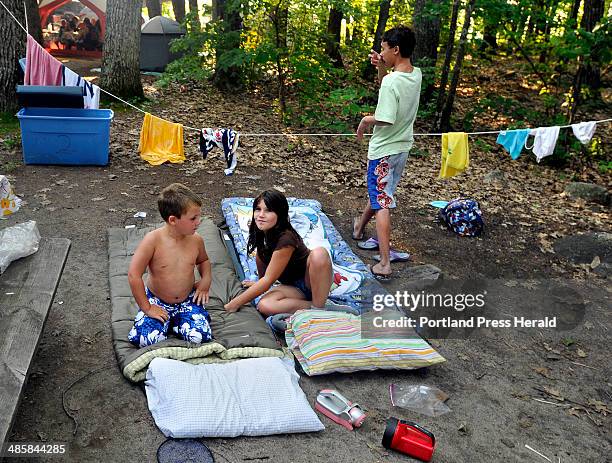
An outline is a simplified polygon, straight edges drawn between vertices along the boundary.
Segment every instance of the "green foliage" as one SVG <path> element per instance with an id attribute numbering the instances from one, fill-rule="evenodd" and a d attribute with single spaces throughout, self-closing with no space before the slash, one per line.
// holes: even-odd
<path id="1" fill-rule="evenodd" d="M 4 175 L 5 174 L 11 173 L 13 172 L 19 167 L 24 164 L 21 163 L 21 162 L 9 160 L 4 162 L 0 163 L 0 168 Z"/>
<path id="2" fill-rule="evenodd" d="M 612 172 L 612 161 L 608 160 L 602 160 L 598 162 L 598 169 L 600 173 L 606 175 Z"/>
<path id="3" fill-rule="evenodd" d="M 3 112 L 5 113 L 0 113 L 0 135 L 13 134 L 19 132 L 19 122 L 15 114 L 7 112 Z"/>
<path id="4" fill-rule="evenodd" d="M 172 50 L 183 53 L 183 57 L 169 65 L 159 84 L 176 81 L 209 79 L 216 71 L 225 70 L 251 88 L 262 85 L 275 89 L 271 93 L 284 96 L 284 105 L 279 99 L 272 102 L 275 108 L 285 108 L 284 121 L 297 125 L 341 131 L 353 131 L 362 115 L 374 112 L 377 90 L 360 78 L 373 42 L 380 4 L 370 0 L 253 0 L 249 2 L 228 0 L 229 7 L 240 11 L 244 27 L 241 32 L 233 31 L 222 21 L 209 21 L 199 30 L 191 30 L 189 16 L 185 22 L 188 32 L 183 38 L 173 42 Z M 512 57 L 512 62 L 506 61 L 527 81 L 534 82 L 541 91 L 538 96 L 525 101 L 498 94 L 487 94 L 470 107 L 464 119 L 454 124 L 470 131 L 478 119 L 500 116 L 517 121 L 508 128 L 565 124 L 567 105 L 578 58 L 583 65 L 607 66 L 612 58 L 611 21 L 606 19 L 590 33 L 568 19 L 574 0 L 547 2 L 492 0 L 477 0 L 469 36 L 466 64 L 477 55 L 481 61 L 472 67 L 475 73 L 491 52 Z M 423 73 L 423 90 L 434 88 L 439 78 L 441 61 L 448 34 L 452 2 L 428 3 L 420 19 L 441 18 L 440 55 L 437 63 L 424 61 L 417 63 Z M 331 6 L 344 13 L 341 47 L 344 69 L 336 69 L 324 53 L 329 11 Z M 387 27 L 412 23 L 413 3 L 393 1 Z M 559 159 L 592 152 L 595 148 L 583 148 L 568 141 L 555 157 Z M 434 98 L 420 105 L 418 117 L 427 120 L 435 113 Z M 486 41 L 486 34 L 495 38 L 499 48 L 493 51 Z M 471 65 L 465 64 L 462 76 L 476 79 L 477 75 L 469 75 Z M 459 14 L 457 37 L 462 26 L 465 4 Z M 204 14 L 211 15 L 210 7 L 204 6 Z M 487 150 L 491 147 L 484 143 L 479 149 Z"/>
<path id="5" fill-rule="evenodd" d="M 410 156 L 416 158 L 428 158 L 431 154 L 429 151 L 420 149 L 416 146 L 413 146 L 410 151 Z"/>
<path id="6" fill-rule="evenodd" d="M 183 81 L 188 80 L 199 81 L 203 81 L 209 78 L 211 74 L 210 69 L 202 66 L 202 59 L 198 56 L 186 55 L 181 58 L 170 63 L 167 67 L 165 72 L 156 84 L 163 87 L 173 81 Z"/>
<path id="7" fill-rule="evenodd" d="M 477 138 L 474 143 L 475 147 L 485 153 L 487 153 L 491 152 L 493 147 L 485 140 L 481 138 Z"/>
<path id="8" fill-rule="evenodd" d="M 0 149 L 11 150 L 18 148 L 21 144 L 21 136 L 19 128 L 19 121 L 13 113 L 0 113 Z M 3 155 L 0 159 L 0 172 L 4 174 L 11 173 L 22 164 L 16 161 L 5 159 Z"/>
<path id="9" fill-rule="evenodd" d="M 438 77 L 439 69 L 434 61 L 430 58 L 424 58 L 417 61 L 419 62 L 414 64 L 421 69 L 422 75 L 422 88 L 426 89 L 431 86 L 434 86 Z"/>
<path id="10" fill-rule="evenodd" d="M 11 149 L 18 147 L 21 143 L 20 137 L 17 135 L 9 135 L 8 137 L 3 140 L 2 144 L 4 148 Z"/>
<path id="11" fill-rule="evenodd" d="M 339 132 L 353 132 L 364 114 L 372 113 L 376 109 L 374 105 L 367 103 L 371 100 L 372 96 L 364 87 L 349 86 L 342 88 L 333 90 L 323 97 L 319 99 L 320 104 L 318 106 L 315 101 L 303 95 L 300 101 L 305 104 L 299 120 L 304 125 L 326 128 Z"/>
<path id="12" fill-rule="evenodd" d="M 174 20 L 174 13 L 173 8 L 171 2 L 163 2 L 162 0 L 161 5 L 161 10 L 162 16 L 169 18 L 173 18 Z"/>
<path id="13" fill-rule="evenodd" d="M 512 129 L 523 128 L 527 126 L 541 126 L 560 125 L 565 123 L 565 116 L 558 112 L 560 105 L 558 99 L 551 95 L 543 95 L 542 101 L 545 111 L 543 112 L 530 106 L 522 105 L 514 99 L 494 94 L 489 94 L 477 102 L 472 109 L 467 112 L 463 121 L 463 128 L 471 131 L 474 127 L 474 119 L 478 116 L 484 115 L 491 116 L 501 116 L 510 117 L 517 122 L 510 124 L 507 128 Z"/>
<path id="14" fill-rule="evenodd" d="M 420 104 L 418 110 L 417 119 L 422 120 L 429 120 L 435 115 L 436 111 L 436 104 L 437 92 L 432 99 L 424 104 Z"/>
<path id="15" fill-rule="evenodd" d="M 576 342 L 573 338 L 569 337 L 568 338 L 564 338 L 561 340 L 562 344 L 566 347 L 569 347 L 575 344 Z"/>
<path id="16" fill-rule="evenodd" d="M 603 24 L 599 25 L 591 32 L 585 30 L 581 28 L 574 30 L 568 30 L 561 36 L 551 38 L 551 44 L 559 58 L 569 61 L 573 61 L 580 57 L 585 65 L 604 65 L 609 64 L 612 59 L 612 21 L 608 17 Z"/>
<path id="17" fill-rule="evenodd" d="M 224 52 L 218 57 L 217 64 L 219 69 L 226 70 L 232 68 L 241 68 L 249 64 L 253 56 L 253 55 L 242 49 L 238 48 L 234 48 Z"/>
<path id="18" fill-rule="evenodd" d="M 213 61 L 216 46 L 219 42 L 218 38 L 221 32 L 219 23 L 210 22 L 200 31 L 191 30 L 181 38 L 171 41 L 171 51 L 175 53 L 179 53 L 183 56 L 168 65 L 164 74 L 157 84 L 161 86 L 165 86 L 170 82 L 187 80 L 202 81 L 208 79 L 214 70 Z"/>

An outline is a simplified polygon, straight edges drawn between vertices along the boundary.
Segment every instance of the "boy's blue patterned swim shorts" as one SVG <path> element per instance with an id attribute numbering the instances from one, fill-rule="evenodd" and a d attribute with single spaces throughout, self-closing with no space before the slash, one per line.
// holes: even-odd
<path id="1" fill-rule="evenodd" d="M 213 340 L 210 325 L 210 316 L 203 306 L 196 304 L 192 299 L 196 291 L 191 292 L 183 302 L 174 304 L 165 303 L 155 296 L 149 289 L 145 288 L 146 294 L 150 303 L 162 307 L 168 312 L 169 318 L 165 323 L 148 316 L 140 309 L 137 314 L 132 328 L 128 336 L 130 342 L 139 347 L 143 347 L 157 343 L 166 339 L 170 328 L 174 334 L 187 341 L 198 344 Z"/>

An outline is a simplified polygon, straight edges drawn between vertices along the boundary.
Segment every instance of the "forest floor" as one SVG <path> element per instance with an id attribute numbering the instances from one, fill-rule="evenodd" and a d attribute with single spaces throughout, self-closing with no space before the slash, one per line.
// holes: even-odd
<path id="1" fill-rule="evenodd" d="M 438 180 L 440 141 L 434 137 L 419 137 L 398 192 L 398 209 L 393 215 L 393 245 L 413 254 L 410 263 L 394 265 L 394 278 L 386 287 L 391 292 L 409 290 L 411 268 L 428 263 L 440 268 L 446 280 L 475 278 L 488 283 L 507 313 L 518 312 L 534 298 L 567 296 L 582 309 L 578 322 L 568 329 L 481 329 L 466 339 L 429 339 L 447 361 L 439 366 L 415 371 L 378 371 L 301 378 L 300 384 L 312 404 L 319 389 L 333 387 L 368 409 L 368 416 L 362 428 L 352 433 L 322 417 L 327 430 L 316 434 L 203 440 L 215 453 L 216 461 L 342 462 L 401 462 L 409 459 L 380 446 L 384 423 L 389 416 L 416 421 L 436 434 L 435 462 L 545 461 L 525 445 L 529 446 L 556 462 L 608 461 L 611 451 L 612 374 L 610 360 L 609 264 L 612 258 L 609 241 L 591 246 L 582 261 L 562 246 L 564 238 L 612 231 L 609 207 L 570 198 L 563 191 L 569 180 L 589 181 L 610 188 L 610 177 L 592 168 L 554 168 L 537 164 L 525 153 L 515 162 L 496 144 L 494 135 L 470 139 L 470 167 L 466 174 L 444 181 Z M 197 148 L 197 133 L 186 130 L 185 164 L 152 167 L 139 158 L 137 150 L 142 114 L 116 105 L 110 145 L 110 164 L 106 167 L 24 166 L 14 132 L 0 132 L 1 169 L 25 204 L 6 224 L 36 219 L 42 236 L 70 238 L 72 245 L 9 441 L 69 443 L 68 461 L 155 461 L 158 446 L 166 441 L 150 415 L 142 389 L 126 380 L 117 367 L 111 340 L 106 229 L 123 226 L 137 211 L 147 211 L 149 223 L 159 223 L 155 200 L 160 189 L 174 181 L 183 182 L 204 198 L 203 213 L 220 222 L 223 197 L 251 196 L 268 187 L 281 188 L 287 196 L 316 199 L 358 255 L 368 264 L 372 253 L 359 250 L 351 239 L 351 222 L 366 200 L 364 181 L 367 145 L 352 138 L 241 137 L 237 172 L 225 178 L 218 149 L 204 162 Z M 172 85 L 162 91 L 151 85 L 152 77 L 144 77 L 148 112 L 193 127 L 232 127 L 242 132 L 296 132 L 283 127 L 265 92 L 222 96 L 208 86 Z M 480 201 L 486 222 L 486 233 L 479 239 L 459 238 L 432 221 L 436 214 L 429 202 L 452 199 L 460 194 Z M 436 419 L 391 406 L 388 393 L 389 383 L 434 385 L 448 394 L 452 412 Z M 473 82 L 462 87 L 456 104 L 460 111 L 473 106 L 483 83 Z M 500 130 L 510 123 L 499 116 L 476 121 L 481 130 Z M 535 90 L 516 79 L 503 86 L 528 100 Z M 491 67 L 483 71 L 489 84 L 509 80 L 503 69 Z M 597 132 L 609 153 L 611 134 L 610 125 L 600 125 Z M 590 114 L 581 120 L 610 118 L 609 114 Z M 414 132 L 426 132 L 429 128 L 419 122 Z M 76 421 L 64 412 L 63 399 Z"/>

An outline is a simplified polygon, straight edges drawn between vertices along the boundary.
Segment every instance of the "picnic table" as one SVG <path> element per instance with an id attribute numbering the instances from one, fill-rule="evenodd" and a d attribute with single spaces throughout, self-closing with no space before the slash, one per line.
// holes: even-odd
<path id="1" fill-rule="evenodd" d="M 29 372 L 64 266 L 70 246 L 70 240 L 63 238 L 42 238 L 36 253 L 13 262 L 0 277 L 0 352 L 0 443 L 8 441 L 9 434 Z"/>
<path id="2" fill-rule="evenodd" d="M 43 43 L 50 49 L 54 48 L 51 45 L 53 44 L 55 49 L 66 49 L 65 45 L 61 43 L 60 39 L 61 39 L 59 31 L 53 31 L 43 30 Z M 78 38 L 78 32 L 72 31 L 68 33 L 70 33 L 73 39 L 74 43 L 73 47 L 76 47 L 76 42 Z"/>
<path id="3" fill-rule="evenodd" d="M 56 49 L 57 47 L 59 50 L 59 32 L 43 30 L 43 43 L 49 47 L 47 48 L 52 48 L 51 45 L 54 44 Z"/>

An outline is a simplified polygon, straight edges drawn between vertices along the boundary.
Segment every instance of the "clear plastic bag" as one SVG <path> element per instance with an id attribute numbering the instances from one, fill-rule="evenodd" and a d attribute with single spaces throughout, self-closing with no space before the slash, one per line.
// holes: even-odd
<path id="1" fill-rule="evenodd" d="M 35 221 L 30 221 L 8 227 L 0 231 L 0 274 L 4 272 L 11 262 L 18 259 L 32 254 L 38 251 L 39 242 L 41 238 Z"/>
<path id="2" fill-rule="evenodd" d="M 451 410 L 444 402 L 450 397 L 442 391 L 434 387 L 423 385 L 402 385 L 390 384 L 389 388 L 392 405 L 398 407 L 405 408 L 409 410 L 424 414 L 431 417 L 436 417 L 442 415 L 451 411 Z"/>

